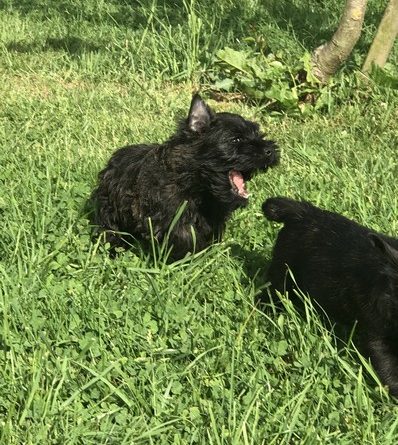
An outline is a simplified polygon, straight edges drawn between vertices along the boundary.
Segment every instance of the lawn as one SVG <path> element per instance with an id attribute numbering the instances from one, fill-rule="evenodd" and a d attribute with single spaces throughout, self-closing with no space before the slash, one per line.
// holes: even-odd
<path id="1" fill-rule="evenodd" d="M 0 444 L 266 444 L 398 444 L 398 406 L 381 385 L 367 361 L 324 326 L 309 304 L 305 316 L 298 314 L 286 299 L 284 311 L 258 310 L 254 301 L 266 284 L 265 272 L 279 227 L 264 220 L 260 205 L 267 196 L 282 195 L 309 200 L 322 207 L 336 211 L 378 230 L 398 237 L 398 91 L 358 80 L 354 72 L 362 63 L 385 2 L 370 0 L 363 35 L 355 51 L 336 79 L 328 109 L 303 116 L 271 113 L 259 103 L 232 100 L 214 101 L 209 88 L 216 51 L 227 46 L 241 50 L 247 38 L 261 39 L 289 65 L 330 36 L 340 12 L 341 1 L 193 0 L 110 0 L 4 0 L 0 2 L 0 231 Z M 176 119 L 186 116 L 191 96 L 200 84 L 213 109 L 236 112 L 259 122 L 269 138 L 276 139 L 281 149 L 281 165 L 249 182 L 250 206 L 233 214 L 222 242 L 193 257 L 168 265 L 144 252 L 125 252 L 112 261 L 103 245 L 91 242 L 85 203 L 105 162 L 116 148 L 131 143 L 163 141 L 174 131 Z M 397 43 L 389 62 L 398 63 Z"/>

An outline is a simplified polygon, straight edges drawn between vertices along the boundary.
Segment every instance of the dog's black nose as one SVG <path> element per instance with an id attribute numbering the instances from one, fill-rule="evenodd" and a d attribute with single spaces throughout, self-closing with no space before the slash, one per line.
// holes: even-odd
<path id="1" fill-rule="evenodd" d="M 276 144 L 271 144 L 264 147 L 264 155 L 267 159 L 267 163 L 272 166 L 278 164 L 279 160 L 279 156 L 278 149 Z"/>
<path id="2" fill-rule="evenodd" d="M 277 147 L 275 144 L 271 144 L 264 147 L 264 154 L 267 158 L 271 158 L 276 156 L 277 154 Z"/>
<path id="3" fill-rule="evenodd" d="M 270 157 L 275 153 L 273 152 L 275 152 L 273 148 L 266 148 L 265 151 L 265 156 Z"/>

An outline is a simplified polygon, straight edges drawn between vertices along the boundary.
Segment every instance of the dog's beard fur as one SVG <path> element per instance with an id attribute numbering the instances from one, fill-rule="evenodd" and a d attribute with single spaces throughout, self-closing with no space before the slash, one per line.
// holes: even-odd
<path id="1" fill-rule="evenodd" d="M 99 175 L 99 184 L 92 194 L 95 210 L 93 223 L 101 230 L 107 232 L 107 239 L 113 247 L 124 245 L 123 239 L 116 232 L 126 232 L 137 239 L 149 240 L 152 232 L 159 242 L 163 240 L 176 213 L 185 201 L 187 206 L 170 234 L 169 243 L 172 248 L 172 259 L 179 259 L 189 252 L 202 250 L 214 240 L 220 239 L 227 219 L 236 208 L 246 205 L 248 198 L 246 183 L 257 170 L 263 171 L 277 163 L 278 157 L 275 142 L 264 140 L 257 124 L 247 120 L 236 114 L 213 112 L 198 94 L 192 100 L 188 117 L 181 122 L 175 134 L 163 144 L 139 145 L 127 146 L 116 151 L 105 168 Z"/>

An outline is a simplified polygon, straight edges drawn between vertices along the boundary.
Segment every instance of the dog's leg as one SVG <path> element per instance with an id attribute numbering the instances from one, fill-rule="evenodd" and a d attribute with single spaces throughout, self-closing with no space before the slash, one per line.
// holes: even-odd
<path id="1" fill-rule="evenodd" d="M 391 394 L 398 397 L 398 359 L 397 348 L 394 341 L 380 337 L 369 339 L 366 343 L 367 352 L 376 371 L 380 377 L 381 381 L 388 386 Z"/>

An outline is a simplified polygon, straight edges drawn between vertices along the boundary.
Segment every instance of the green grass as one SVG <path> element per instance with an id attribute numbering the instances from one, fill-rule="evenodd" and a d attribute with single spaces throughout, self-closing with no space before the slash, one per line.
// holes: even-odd
<path id="1" fill-rule="evenodd" d="M 398 97 L 394 91 L 356 84 L 352 71 L 361 61 L 385 2 L 371 1 L 362 40 L 340 76 L 335 103 L 327 114 L 315 114 L 300 120 L 287 117 L 271 118 L 255 105 L 209 102 L 217 110 L 234 111 L 259 121 L 269 136 L 277 140 L 282 150 L 281 166 L 250 181 L 251 205 L 233 215 L 223 242 L 194 257 L 176 264 L 155 263 L 144 254 L 128 252 L 111 261 L 102 246 L 91 243 L 84 205 L 100 170 L 115 148 L 130 143 L 162 140 L 170 135 L 176 118 L 186 113 L 192 91 L 208 76 L 216 50 L 226 45 L 240 47 L 245 36 L 263 36 L 273 52 L 282 51 L 288 63 L 330 35 L 342 2 L 294 1 L 146 1 L 137 2 L 80 0 L 0 1 L 0 143 L 0 444 L 8 444 L 328 444 L 396 444 L 398 440 L 398 408 L 352 345 L 344 346 L 321 323 L 309 305 L 307 316 L 299 316 L 286 300 L 284 312 L 261 312 L 254 306 L 255 297 L 266 283 L 264 273 L 278 229 L 264 220 L 259 207 L 264 199 L 275 194 L 302 197 L 392 235 L 398 235 L 397 146 Z M 390 62 L 397 62 L 397 44 Z"/>

